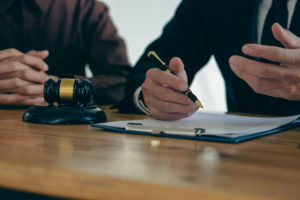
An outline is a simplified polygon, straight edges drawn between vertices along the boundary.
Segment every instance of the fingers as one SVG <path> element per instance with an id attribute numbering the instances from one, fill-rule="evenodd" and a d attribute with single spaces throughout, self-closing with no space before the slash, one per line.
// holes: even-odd
<path id="1" fill-rule="evenodd" d="M 43 97 L 35 97 L 33 98 L 27 98 L 20 102 L 22 105 L 45 105 L 45 101 Z"/>
<path id="2" fill-rule="evenodd" d="M 185 80 L 186 83 L 187 81 L 187 77 L 184 67 L 184 65 L 181 59 L 177 57 L 175 57 L 171 59 L 169 65 L 170 69 L 172 72 L 173 73 L 178 76 Z"/>
<path id="3" fill-rule="evenodd" d="M 299 80 L 300 78 L 299 76 L 292 71 L 287 68 L 282 67 L 275 65 L 259 62 L 242 57 L 238 56 L 232 56 L 229 60 L 230 66 L 233 71 L 234 72 L 239 76 L 242 74 L 246 73 L 255 76 L 263 78 L 271 78 L 275 79 L 276 78 L 280 79 L 284 78 L 294 80 Z"/>
<path id="4" fill-rule="evenodd" d="M 242 50 L 244 54 L 254 57 L 264 58 L 265 59 L 276 62 L 287 64 L 296 64 L 300 63 L 300 58 L 299 53 L 300 55 L 300 49 L 286 49 L 278 47 L 272 46 L 263 45 L 255 44 L 248 44 L 243 46 Z"/>
<path id="5" fill-rule="evenodd" d="M 188 89 L 187 78 L 186 73 L 184 69 L 184 65 L 179 58 L 173 58 L 170 62 L 170 69 L 172 73 L 167 72 L 157 69 L 151 69 L 147 71 L 146 75 L 146 79 L 142 86 L 141 86 L 144 97 L 144 101 L 150 112 L 152 116 L 159 119 L 168 120 L 174 120 L 181 119 L 187 117 L 197 111 L 199 107 L 186 96 L 182 93 Z"/>
<path id="6" fill-rule="evenodd" d="M 158 99 L 153 96 L 146 93 L 145 95 L 144 93 L 144 100 L 146 105 L 149 110 L 151 115 L 155 118 L 163 120 L 176 120 L 188 117 L 197 111 L 199 107 L 195 104 L 196 103 L 191 102 L 188 104 L 183 104 L 166 101 Z"/>
<path id="7" fill-rule="evenodd" d="M 295 35 L 289 31 L 283 28 L 277 23 L 275 23 L 272 27 L 272 31 L 275 38 L 283 44 L 286 48 L 282 48 L 273 46 L 262 45 L 258 44 L 250 44 L 244 45 L 242 49 L 243 53 L 250 56 L 262 58 L 275 62 L 292 65 L 300 63 L 300 38 Z"/>
<path id="8" fill-rule="evenodd" d="M 13 48 L 8 49 L 2 50 L 0 52 L 0 61 L 11 57 L 23 55 L 23 53 Z"/>
<path id="9" fill-rule="evenodd" d="M 150 111 L 151 111 L 151 108 L 155 108 L 158 109 L 163 112 L 168 113 L 182 113 L 180 114 L 189 113 L 193 113 L 197 111 L 199 107 L 194 103 L 192 102 L 188 104 L 184 104 L 176 103 L 168 101 L 161 100 L 149 95 L 148 97 L 146 94 L 145 102 Z"/>
<path id="10" fill-rule="evenodd" d="M 289 100 L 299 100 L 300 98 L 300 87 L 292 83 L 286 83 L 286 82 L 275 79 L 260 78 L 256 76 L 254 76 L 250 74 L 244 73 L 246 74 L 239 74 L 238 76 L 242 79 L 257 93 L 266 95 L 278 98 L 281 98 Z"/>
<path id="11" fill-rule="evenodd" d="M 250 87 L 257 93 L 264 94 L 271 94 L 269 93 L 268 93 L 270 88 L 274 88 L 276 85 L 276 88 L 281 85 L 275 84 L 278 82 L 274 81 L 276 82 L 272 81 L 275 79 L 270 79 L 258 77 L 248 73 L 236 73 L 237 75 L 238 76 L 246 82 L 247 82 Z"/>
<path id="12" fill-rule="evenodd" d="M 300 38 L 295 35 L 289 31 L 281 27 L 281 25 L 277 23 L 275 23 L 272 27 L 272 31 L 275 38 L 282 43 L 285 47 L 289 49 L 293 49 L 300 48 Z"/>
<path id="13" fill-rule="evenodd" d="M 279 66 L 262 63 L 250 60 L 242 57 L 236 56 L 232 56 L 230 59 L 230 64 L 231 68 L 236 75 L 242 79 L 257 93 L 279 98 L 282 98 L 290 100 L 300 100 L 300 84 L 299 86 L 300 78 L 300 73 L 295 70 L 291 70 L 290 72 L 288 68 L 283 68 Z"/>
<path id="14" fill-rule="evenodd" d="M 32 84 L 32 82 L 23 80 L 18 78 L 10 78 L 12 79 L 8 79 L 0 80 L 0 92 L 7 92 L 20 94 L 32 96 L 33 95 L 37 96 L 38 95 L 42 96 L 43 94 L 44 83 L 38 84 Z"/>
<path id="15" fill-rule="evenodd" d="M 170 121 L 182 119 L 190 116 L 195 112 L 191 113 L 167 113 L 155 108 L 152 108 L 151 110 L 151 114 L 154 118 L 162 120 L 172 120 Z"/>
<path id="16" fill-rule="evenodd" d="M 48 78 L 44 71 L 48 70 L 48 66 L 43 60 L 49 55 L 49 51 L 31 51 L 25 54 L 15 49 L 8 49 L 0 51 L 0 104 L 32 105 L 44 103 L 44 99 L 41 97 L 43 93 L 43 84 Z"/>
<path id="17" fill-rule="evenodd" d="M 17 94 L 6 94 L 0 93 L 0 104 L 18 104 L 22 101 L 23 101 L 25 97 L 21 95 Z"/>
<path id="18" fill-rule="evenodd" d="M 44 84 L 49 78 L 47 74 L 43 72 L 40 72 L 32 70 L 23 70 L 25 71 L 20 71 L 19 73 L 19 77 L 23 79 L 24 80 L 30 81 L 34 83 L 40 83 Z"/>
<path id="19" fill-rule="evenodd" d="M 19 62 L 15 61 L 10 61 L 12 62 L 0 62 L 0 74 L 10 73 L 19 71 L 24 70 L 28 70 L 32 68 L 30 67 L 25 65 Z"/>
<path id="20" fill-rule="evenodd" d="M 47 64 L 41 59 L 33 56 L 27 55 L 21 55 L 23 56 L 19 56 L 19 60 L 24 64 L 28 65 L 38 70 L 45 71 L 47 71 L 49 68 Z"/>
<path id="21" fill-rule="evenodd" d="M 32 84 L 31 82 L 22 80 L 23 79 L 17 78 L 12 78 L 10 79 L 0 80 L 0 91 L 5 92 L 9 91 L 7 90 L 18 88 L 27 86 Z"/>
<path id="22" fill-rule="evenodd" d="M 46 71 L 48 70 L 48 66 L 42 59 L 29 55 L 23 54 L 25 55 L 15 56 L 17 57 L 12 57 L 2 62 L 3 64 L 11 62 L 19 62 L 25 65 L 32 67 L 37 70 L 42 71 Z"/>
<path id="23" fill-rule="evenodd" d="M 1 50 L 0 53 L 0 61 L 11 57 L 20 56 L 25 54 L 23 52 L 22 54 L 22 52 L 18 50 L 13 48 L 8 48 L 10 49 Z M 49 55 L 49 51 L 47 50 L 41 51 L 37 51 L 33 50 L 26 53 L 27 54 L 31 56 L 37 57 L 41 59 L 44 59 L 48 57 Z"/>
<path id="24" fill-rule="evenodd" d="M 23 95 L 30 96 L 43 96 L 44 85 L 42 84 L 37 84 L 35 85 L 29 85 L 22 87 L 9 90 L 7 91 L 9 92 Z"/>
<path id="25" fill-rule="evenodd" d="M 28 70 L 22 70 L 10 73 L 5 73 L 1 74 L 0 72 L 0 80 L 16 78 L 19 78 L 26 81 L 30 81 L 34 83 L 42 83 L 42 84 L 46 82 L 49 78 L 47 74 L 43 72 L 37 71 L 30 69 L 26 69 Z"/>
<path id="26" fill-rule="evenodd" d="M 188 86 L 185 80 L 175 75 L 168 72 L 161 71 L 160 69 L 151 69 L 147 71 L 146 76 L 146 81 L 154 82 L 160 85 L 168 86 L 169 87 L 179 91 L 186 91 L 188 88 Z"/>
<path id="27" fill-rule="evenodd" d="M 142 90 L 144 97 L 144 101 L 150 112 L 152 116 L 159 119 L 170 120 L 175 120 L 187 117 L 188 116 L 197 111 L 199 107 L 180 91 L 172 88 L 180 88 L 179 86 L 182 80 L 186 84 L 184 80 L 172 74 L 165 72 L 160 71 L 162 70 L 156 69 L 152 69 L 147 72 L 147 77 L 145 81 L 142 86 Z M 171 82 L 166 81 L 166 79 L 171 79 Z"/>
<path id="28" fill-rule="evenodd" d="M 229 61 L 231 68 L 235 74 L 248 83 L 249 86 L 257 93 L 279 98 L 290 100 L 300 100 L 300 84 L 299 86 L 300 78 L 299 68 L 300 60 L 300 38 L 299 38 L 288 30 L 284 29 L 277 23 L 272 26 L 272 31 L 275 38 L 283 44 L 286 48 L 256 44 L 247 44 L 243 46 L 242 50 L 244 54 L 254 57 L 256 57 L 265 59 L 282 64 L 280 66 L 276 65 L 259 62 L 238 56 L 232 56 Z"/>
<path id="29" fill-rule="evenodd" d="M 39 51 L 32 50 L 27 53 L 27 54 L 32 56 L 37 57 L 44 60 L 46 58 L 49 56 L 49 51 L 48 50 L 40 51 Z"/>
<path id="30" fill-rule="evenodd" d="M 5 105 L 9 104 L 12 105 L 35 105 L 40 104 L 44 102 L 44 99 L 41 97 L 33 97 L 29 98 L 25 96 L 18 94 L 6 94 L 0 93 L 0 104 Z"/>
<path id="31" fill-rule="evenodd" d="M 192 101 L 186 96 L 182 93 L 171 88 L 165 87 L 154 82 L 148 81 L 150 82 L 145 82 L 142 86 L 142 88 L 143 94 L 147 94 L 161 100 L 170 102 L 177 103 L 185 105 L 192 103 Z"/>

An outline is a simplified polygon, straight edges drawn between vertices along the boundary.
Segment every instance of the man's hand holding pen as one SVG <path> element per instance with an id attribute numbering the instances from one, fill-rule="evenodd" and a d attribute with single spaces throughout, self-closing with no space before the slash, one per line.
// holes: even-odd
<path id="1" fill-rule="evenodd" d="M 144 101 L 148 108 L 152 116 L 158 119 L 167 120 L 176 120 L 184 118 L 189 116 L 196 112 L 199 108 L 199 106 L 183 93 L 188 89 L 187 78 L 183 63 L 180 58 L 172 58 L 169 64 L 169 67 L 172 73 L 167 72 L 156 68 L 148 70 L 146 74 L 146 79 L 142 86 L 142 90 L 144 97 Z"/>

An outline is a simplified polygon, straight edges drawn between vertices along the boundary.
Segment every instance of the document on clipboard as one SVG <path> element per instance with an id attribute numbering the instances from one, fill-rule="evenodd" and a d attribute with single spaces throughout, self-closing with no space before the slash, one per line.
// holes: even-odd
<path id="1" fill-rule="evenodd" d="M 166 121 L 151 119 L 110 122 L 92 125 L 95 127 L 101 128 L 105 130 L 133 134 L 149 135 L 154 136 L 188 139 L 214 141 L 220 142 L 237 143 L 267 135 L 295 127 L 300 126 L 299 115 L 283 117 L 250 117 L 224 114 L 212 113 L 198 112 L 193 115 L 185 119 L 174 121 Z"/>

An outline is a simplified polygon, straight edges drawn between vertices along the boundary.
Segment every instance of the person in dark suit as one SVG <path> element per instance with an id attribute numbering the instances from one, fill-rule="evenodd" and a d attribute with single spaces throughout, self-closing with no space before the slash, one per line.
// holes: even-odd
<path id="1" fill-rule="evenodd" d="M 126 97 L 119 108 L 123 111 L 142 111 L 150 114 L 154 117 L 159 119 L 174 120 L 184 118 L 193 114 L 199 107 L 180 92 L 186 90 L 196 74 L 208 61 L 213 54 L 225 80 L 228 108 L 229 112 L 240 112 L 279 115 L 300 114 L 300 38 L 296 37 L 300 34 L 300 1 L 294 0 L 230 0 L 226 1 L 218 0 L 183 0 L 174 17 L 166 26 L 162 34 L 158 39 L 148 46 L 144 54 L 137 63 L 128 80 L 126 91 Z M 161 71 L 147 58 L 146 53 L 151 50 L 156 51 L 161 58 L 169 63 L 170 68 L 174 74 Z"/>
<path id="2" fill-rule="evenodd" d="M 102 3 L 96 0 L 0 0 L 0 22 L 1 26 L 0 33 L 0 104 L 27 105 L 39 104 L 44 102 L 43 95 L 43 89 L 45 81 L 49 78 L 70 78 L 85 79 L 85 66 L 88 64 L 94 76 L 88 79 L 92 82 L 94 90 L 96 104 L 112 104 L 121 100 L 124 96 L 126 79 L 131 68 L 128 61 L 125 44 L 123 40 L 118 35 L 117 31 L 110 18 L 107 7 Z"/>

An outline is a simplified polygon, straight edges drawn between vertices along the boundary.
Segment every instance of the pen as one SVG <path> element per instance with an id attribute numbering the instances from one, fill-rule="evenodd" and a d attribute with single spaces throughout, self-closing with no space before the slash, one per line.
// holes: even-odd
<path id="1" fill-rule="evenodd" d="M 148 56 L 149 60 L 150 58 L 154 63 L 158 63 L 162 68 L 163 70 L 167 72 L 172 73 L 172 72 L 169 68 L 167 64 L 163 61 L 161 59 L 156 53 L 157 52 L 151 51 L 150 51 L 147 56 Z M 189 88 L 187 91 L 181 93 L 185 94 L 188 97 L 201 108 L 203 108 L 203 105 L 202 104 L 192 92 Z"/>

